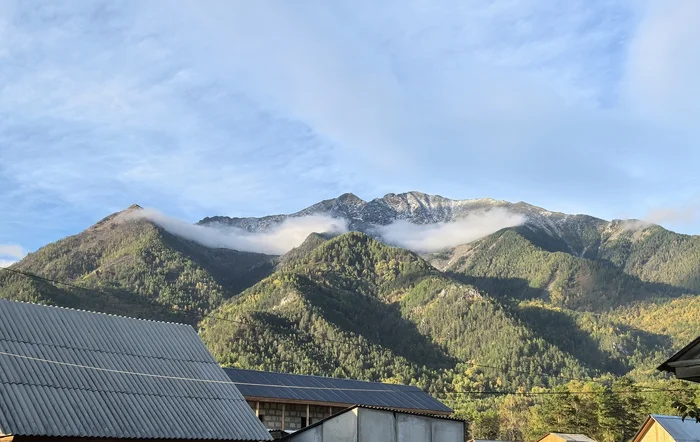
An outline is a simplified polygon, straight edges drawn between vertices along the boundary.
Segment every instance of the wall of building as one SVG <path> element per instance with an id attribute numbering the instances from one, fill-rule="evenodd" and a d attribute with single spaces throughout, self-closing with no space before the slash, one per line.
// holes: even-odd
<path id="1" fill-rule="evenodd" d="M 642 442 L 676 442 L 667 431 L 660 425 L 656 422 L 654 422 L 642 437 L 639 441 Z"/>
<path id="2" fill-rule="evenodd" d="M 264 424 L 270 429 L 280 429 L 296 431 L 330 416 L 343 410 L 345 408 L 313 405 L 309 405 L 309 420 L 306 422 L 307 414 L 307 404 L 300 404 L 264 402 L 258 402 L 248 401 L 249 406 L 253 409 Z M 283 413 L 284 415 L 284 428 L 282 427 L 283 423 Z"/>
<path id="3" fill-rule="evenodd" d="M 437 442 L 465 442 L 465 433 L 466 427 L 464 422 L 427 416 L 422 416 L 398 412 L 365 408 L 355 408 L 325 421 L 320 425 L 294 434 L 288 437 L 291 442 Z"/>

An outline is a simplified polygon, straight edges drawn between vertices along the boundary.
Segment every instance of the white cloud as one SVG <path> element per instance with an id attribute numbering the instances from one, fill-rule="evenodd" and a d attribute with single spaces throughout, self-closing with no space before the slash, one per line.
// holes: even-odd
<path id="1" fill-rule="evenodd" d="M 624 231 L 639 231 L 647 228 L 653 226 L 653 224 L 647 221 L 634 219 L 629 219 L 621 221 L 620 228 Z"/>
<path id="2" fill-rule="evenodd" d="M 333 233 L 338 234 L 347 232 L 347 224 L 345 220 L 330 217 L 323 215 L 313 215 L 295 218 L 289 218 L 281 223 L 265 231 L 252 233 L 245 230 L 221 224 L 212 226 L 194 225 L 172 217 L 167 216 L 158 211 L 151 209 L 142 209 L 133 211 L 123 215 L 123 220 L 143 218 L 148 219 L 171 233 L 213 248 L 225 248 L 234 250 L 278 255 L 282 254 L 299 245 L 312 233 Z"/>
<path id="3" fill-rule="evenodd" d="M 0 268 L 3 268 L 8 267 L 17 262 L 16 260 L 12 260 L 0 259 Z"/>
<path id="4" fill-rule="evenodd" d="M 631 40 L 625 81 L 623 85 L 624 96 L 631 108 L 649 115 L 658 120 L 681 127 L 694 128 L 695 117 L 700 108 L 700 84 L 697 80 L 700 70 L 700 52 L 697 48 L 697 42 L 700 38 L 700 29 L 697 25 L 700 15 L 700 2 L 693 0 L 677 0 L 670 2 L 663 0 L 651 0 L 646 3 L 646 9 L 641 12 L 641 19 Z"/>
<path id="5" fill-rule="evenodd" d="M 17 244 L 0 244 L 0 267 L 7 267 L 15 263 L 21 259 L 26 256 L 27 252 L 23 247 Z"/>
<path id="6" fill-rule="evenodd" d="M 677 207 L 661 207 L 650 210 L 645 220 L 651 223 L 658 224 L 689 224 L 697 221 L 700 217 L 700 202 L 696 202 Z"/>
<path id="7" fill-rule="evenodd" d="M 433 252 L 471 242 L 495 232 L 503 228 L 515 226 L 523 224 L 526 220 L 525 216 L 513 213 L 504 209 L 495 208 L 490 210 L 471 213 L 464 218 L 453 222 L 439 223 L 421 225 L 401 220 L 385 226 L 377 226 L 376 230 L 384 241 L 418 252 L 424 253 Z"/>
<path id="8" fill-rule="evenodd" d="M 20 259 L 24 257 L 28 252 L 21 246 L 16 244 L 0 244 L 0 257 L 10 257 Z"/>

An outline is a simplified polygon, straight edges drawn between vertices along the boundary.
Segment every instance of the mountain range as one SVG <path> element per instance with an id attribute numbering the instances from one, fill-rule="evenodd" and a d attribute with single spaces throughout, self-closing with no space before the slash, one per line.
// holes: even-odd
<path id="1" fill-rule="evenodd" d="M 319 203 L 293 214 L 257 218 L 207 217 L 196 224 L 221 230 L 231 227 L 253 234 L 271 230 L 291 219 L 317 214 L 344 220 L 350 232 L 340 234 L 310 233 L 304 242 L 281 256 L 209 247 L 172 233 L 139 213 L 143 210 L 136 205 L 106 218 L 81 233 L 44 246 L 0 274 L 0 297 L 162 320 L 174 320 L 197 325 L 208 347 L 222 363 L 239 367 L 415 383 L 442 398 L 459 388 L 490 389 L 552 387 L 567 379 L 627 375 L 641 379 L 656 379 L 655 364 L 700 333 L 700 236 L 683 235 L 637 220 L 606 221 L 591 216 L 556 213 L 523 202 L 513 203 L 489 199 L 457 200 L 413 192 L 392 194 L 367 202 L 350 193 Z M 509 223 L 470 241 L 429 252 L 411 251 L 389 240 L 383 228 L 401 223 L 424 227 L 465 226 L 476 220 L 488 226 L 489 214 L 507 215 Z"/>

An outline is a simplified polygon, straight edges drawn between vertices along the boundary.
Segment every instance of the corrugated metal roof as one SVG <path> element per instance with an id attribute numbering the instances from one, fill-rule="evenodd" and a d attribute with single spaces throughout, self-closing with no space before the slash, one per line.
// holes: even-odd
<path id="1" fill-rule="evenodd" d="M 244 396 L 285 400 L 295 400 L 331 403 L 342 405 L 364 405 L 381 407 L 407 409 L 429 413 L 452 413 L 451 409 L 417 387 L 411 386 L 314 376 L 268 372 L 230 368 L 225 368 L 226 372 Z"/>
<path id="2" fill-rule="evenodd" d="M 89 437 L 245 440 L 271 440 L 270 435 L 208 351 L 193 328 L 186 325 L 143 320 L 63 308 L 0 300 L 0 433 L 7 435 L 31 435 Z"/>
<path id="3" fill-rule="evenodd" d="M 477 439 L 473 439 L 472 442 L 509 442 L 511 441 L 499 440 L 487 440 Z"/>
<path id="4" fill-rule="evenodd" d="M 684 420 L 680 417 L 676 416 L 656 415 L 651 415 L 651 417 L 663 427 L 671 436 L 676 442 L 685 441 L 700 441 L 700 423 L 696 423 L 695 419 L 688 418 Z"/>
<path id="5" fill-rule="evenodd" d="M 700 358 L 700 337 L 697 338 L 684 347 L 659 366 L 656 370 L 664 371 L 675 372 L 675 368 L 672 367 L 668 364 L 681 360 L 691 360 Z"/>
<path id="6" fill-rule="evenodd" d="M 549 433 L 567 441 L 576 442 L 596 442 L 595 440 L 583 434 L 556 433 L 552 432 L 554 433 Z"/>

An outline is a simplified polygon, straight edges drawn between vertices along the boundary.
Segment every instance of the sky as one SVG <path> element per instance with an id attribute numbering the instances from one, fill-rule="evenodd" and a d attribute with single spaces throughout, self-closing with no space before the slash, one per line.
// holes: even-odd
<path id="1" fill-rule="evenodd" d="M 700 48 L 700 2 L 693 0 L 570 0 L 566 2 L 523 0 L 254 1 L 153 0 L 66 2 L 4 0 L 0 4 L 0 265 L 5 265 L 47 243 L 78 232 L 111 213 L 137 203 L 190 223 L 212 215 L 249 216 L 291 212 L 350 191 L 365 199 L 412 190 L 461 199 L 484 197 L 527 202 L 552 210 L 611 218 L 641 218 L 681 232 L 700 234 L 700 187 L 696 170 L 700 160 Z"/>

